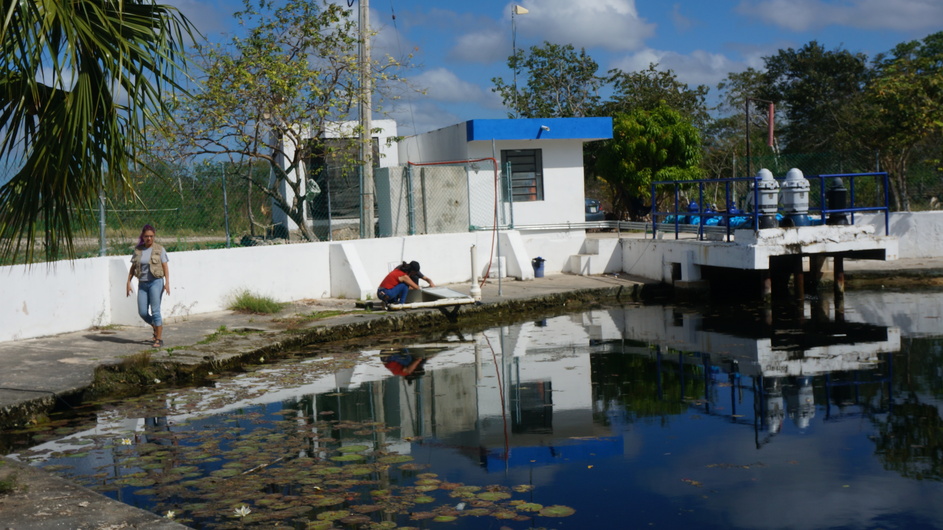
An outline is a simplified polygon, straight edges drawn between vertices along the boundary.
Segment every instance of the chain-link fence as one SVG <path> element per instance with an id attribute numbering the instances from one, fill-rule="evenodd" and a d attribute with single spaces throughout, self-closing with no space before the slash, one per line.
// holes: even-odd
<path id="1" fill-rule="evenodd" d="M 129 253 L 138 240 L 141 229 L 146 223 L 154 226 L 162 245 L 174 250 L 192 250 L 240 245 L 238 238 L 245 236 L 264 236 L 271 225 L 271 203 L 252 182 L 264 184 L 268 182 L 268 169 L 262 166 L 236 166 L 225 164 L 199 164 L 187 168 L 167 169 L 160 174 L 142 173 L 132 176 L 135 195 L 106 194 L 98 207 L 78 212 L 75 246 L 78 257 Z"/>
<path id="2" fill-rule="evenodd" d="M 161 174 L 143 173 L 133 176 L 134 196 L 105 196 L 101 207 L 82 211 L 77 219 L 76 253 L 80 257 L 129 254 L 143 226 L 149 224 L 155 227 L 160 242 L 171 251 L 193 250 L 264 244 L 271 242 L 298 242 L 304 240 L 275 225 L 272 217 L 273 201 L 260 189 L 270 185 L 271 171 L 265 164 L 239 165 L 224 163 L 203 163 L 187 167 L 167 168 Z M 491 158 L 430 165 L 419 164 L 375 169 L 375 235 L 381 237 L 418 234 L 452 233 L 510 224 L 510 207 L 507 201 L 507 185 Z M 306 194 L 301 201 L 303 219 L 310 224 L 314 238 L 323 241 L 358 239 L 365 229 L 361 225 L 361 177 L 359 168 L 311 165 L 306 183 Z"/>
<path id="3" fill-rule="evenodd" d="M 789 169 L 798 168 L 806 175 L 815 175 L 880 172 L 889 170 L 880 165 L 881 153 L 873 151 L 796 154 L 768 154 L 753 156 L 748 161 L 741 157 L 732 157 L 728 167 L 717 170 L 720 174 L 741 177 L 755 174 L 761 168 L 769 169 L 776 178 L 783 178 Z M 909 165 L 907 170 L 908 196 L 912 210 L 922 210 L 939 208 L 938 203 L 943 197 L 943 172 L 931 160 L 919 160 Z M 871 204 L 883 198 L 878 179 L 860 179 L 855 185 L 856 202 Z M 707 203 L 723 204 L 723 188 L 718 186 L 708 190 Z M 817 194 L 820 190 L 810 189 L 812 203 L 820 199 Z M 735 196 L 743 197 L 747 190 L 736 188 Z"/>
<path id="4" fill-rule="evenodd" d="M 267 187 L 272 174 L 266 164 L 205 163 L 165 170 L 159 175 L 143 172 L 132 177 L 136 196 L 106 196 L 101 207 L 79 212 L 74 243 L 78 257 L 129 254 L 144 224 L 155 226 L 159 241 L 173 251 L 193 250 L 302 240 L 295 234 L 287 240 L 276 237 L 287 235 L 272 223 L 273 202 L 259 187 Z M 381 237 L 417 234 L 450 233 L 514 225 L 505 172 L 491 158 L 432 164 L 415 164 L 375 170 L 376 193 L 374 234 Z M 361 226 L 361 178 L 359 168 L 310 165 L 306 193 L 303 202 L 304 216 L 317 240 L 357 239 L 368 228 Z M 749 166 L 754 175 L 759 168 L 769 168 L 778 179 L 795 166 L 807 175 L 878 171 L 879 153 L 826 153 L 795 155 L 760 155 L 752 157 Z M 943 176 L 935 163 L 925 160 L 908 166 L 909 201 L 913 210 L 937 209 L 943 193 Z M 857 203 L 869 203 L 882 195 L 876 181 L 863 181 L 854 191 Z M 727 190 L 724 186 L 704 187 L 703 203 L 724 208 Z M 748 168 L 744 160 L 732 158 L 730 173 L 745 177 Z M 741 200 L 747 190 L 734 189 L 734 200 Z M 819 191 L 812 188 L 810 199 L 815 204 Z"/>

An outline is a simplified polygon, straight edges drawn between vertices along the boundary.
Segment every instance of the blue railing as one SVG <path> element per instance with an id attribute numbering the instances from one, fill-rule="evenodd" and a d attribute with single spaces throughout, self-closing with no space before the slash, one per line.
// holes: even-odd
<path id="1" fill-rule="evenodd" d="M 759 204 L 760 190 L 758 177 L 743 177 L 739 178 L 703 179 L 681 181 L 656 181 L 651 184 L 651 202 L 652 238 L 657 237 L 659 224 L 673 226 L 676 240 L 681 232 L 696 232 L 699 239 L 703 239 L 705 233 L 721 233 L 730 241 L 734 230 L 746 228 L 760 229 L 760 214 L 756 211 L 747 212 L 736 209 L 737 187 L 743 188 L 742 195 L 753 193 L 752 204 Z M 848 173 L 805 176 L 809 182 L 809 224 L 828 224 L 828 216 L 850 214 L 850 224 L 854 224 L 855 213 L 866 212 L 884 212 L 885 235 L 889 234 L 889 192 L 888 175 L 884 172 L 868 173 Z M 833 190 L 834 179 L 842 179 L 842 183 L 847 185 L 848 199 L 845 207 L 828 208 L 828 193 Z M 870 179 L 877 205 L 860 206 L 857 202 L 861 179 Z M 722 186 L 724 210 L 713 208 L 705 200 L 705 188 L 712 187 L 710 195 L 716 196 L 718 186 Z M 672 209 L 658 210 L 658 196 L 669 197 L 668 204 Z M 687 208 L 696 196 L 697 210 Z M 818 191 L 817 197 L 813 198 L 813 191 Z M 681 204 L 683 196 L 687 204 Z"/>

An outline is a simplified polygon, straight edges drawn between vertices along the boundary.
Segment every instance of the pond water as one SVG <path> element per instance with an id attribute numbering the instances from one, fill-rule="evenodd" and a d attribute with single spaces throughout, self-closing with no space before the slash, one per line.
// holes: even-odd
<path id="1" fill-rule="evenodd" d="M 939 294 L 849 293 L 843 313 L 836 314 L 826 301 L 764 313 L 727 306 L 700 310 L 667 306 L 612 307 L 436 337 L 391 338 L 371 349 L 313 350 L 300 358 L 270 364 L 263 358 L 248 374 L 218 379 L 209 387 L 176 390 L 101 408 L 82 432 L 46 432 L 46 440 L 14 455 L 126 503 L 171 516 L 192 528 L 270 527 L 321 528 L 935 528 L 943 527 L 943 421 L 940 413 L 943 394 L 943 311 Z"/>

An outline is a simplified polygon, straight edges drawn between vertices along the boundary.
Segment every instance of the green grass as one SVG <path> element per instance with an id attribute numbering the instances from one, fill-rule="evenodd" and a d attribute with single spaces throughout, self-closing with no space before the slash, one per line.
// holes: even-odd
<path id="1" fill-rule="evenodd" d="M 17 479 L 17 475 L 14 473 L 4 478 L 0 479 L 0 495 L 10 494 L 16 491 L 18 487 Z"/>
<path id="2" fill-rule="evenodd" d="M 286 303 L 278 302 L 268 297 L 257 295 L 247 290 L 243 290 L 235 295 L 228 308 L 234 311 L 246 313 L 261 314 L 273 314 L 279 312 L 287 305 Z"/>

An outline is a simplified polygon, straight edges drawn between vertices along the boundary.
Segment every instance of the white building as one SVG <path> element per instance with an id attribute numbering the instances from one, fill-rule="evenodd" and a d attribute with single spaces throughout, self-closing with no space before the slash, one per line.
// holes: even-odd
<path id="1" fill-rule="evenodd" d="M 420 169 L 421 187 L 413 177 L 413 190 L 420 188 L 422 197 L 428 197 L 440 187 L 452 188 L 444 192 L 456 207 L 441 214 L 449 216 L 459 215 L 461 206 L 467 209 L 467 227 L 494 226 L 495 187 L 500 202 L 498 225 L 509 227 L 583 222 L 585 218 L 584 197 L 583 144 L 590 141 L 612 138 L 612 119 L 608 117 L 596 118 L 500 119 L 473 120 L 407 138 L 399 142 L 399 159 L 404 166 Z M 381 178 L 378 173 L 378 200 L 380 211 L 381 236 L 406 234 L 396 230 L 384 234 L 384 201 L 393 209 L 388 213 L 394 220 L 398 208 L 404 207 L 395 184 L 395 175 Z M 455 183 L 446 182 L 450 177 L 441 174 L 432 179 L 422 179 L 422 172 L 443 166 L 462 167 L 463 171 L 454 173 Z M 415 233 L 442 233 L 437 230 L 419 230 Z M 496 186 L 495 171 L 500 175 Z M 382 178 L 394 181 L 392 186 Z M 382 194 L 388 192 L 386 201 Z"/>
<path id="2" fill-rule="evenodd" d="M 373 120 L 372 125 L 374 130 L 372 140 L 374 165 L 381 168 L 399 165 L 398 151 L 396 146 L 397 126 L 395 120 Z M 287 181 L 294 182 L 301 178 L 300 189 L 302 194 L 306 194 L 311 181 L 318 181 L 320 176 L 310 174 L 312 170 L 305 160 L 297 170 L 289 172 L 286 181 L 281 182 L 278 192 L 291 204 L 292 189 Z M 324 140 L 342 139 L 358 139 L 357 127 L 361 124 L 355 120 L 332 124 L 324 134 Z M 285 212 L 273 204 L 272 223 L 277 226 L 284 226 L 288 232 L 296 231 L 299 227 Z M 293 158 L 296 147 L 287 134 L 282 140 L 281 167 L 288 167 L 287 159 Z M 349 190 L 357 198 L 360 194 L 358 189 L 330 190 L 321 185 L 317 191 L 318 195 L 324 194 L 323 201 L 328 193 L 339 195 Z M 318 222 L 308 206 L 304 210 L 304 221 L 313 227 Z M 346 220 L 334 219 L 334 224 L 343 224 Z M 310 130 L 308 134 L 300 137 L 311 137 Z M 328 226 L 333 221 L 327 220 Z"/>

